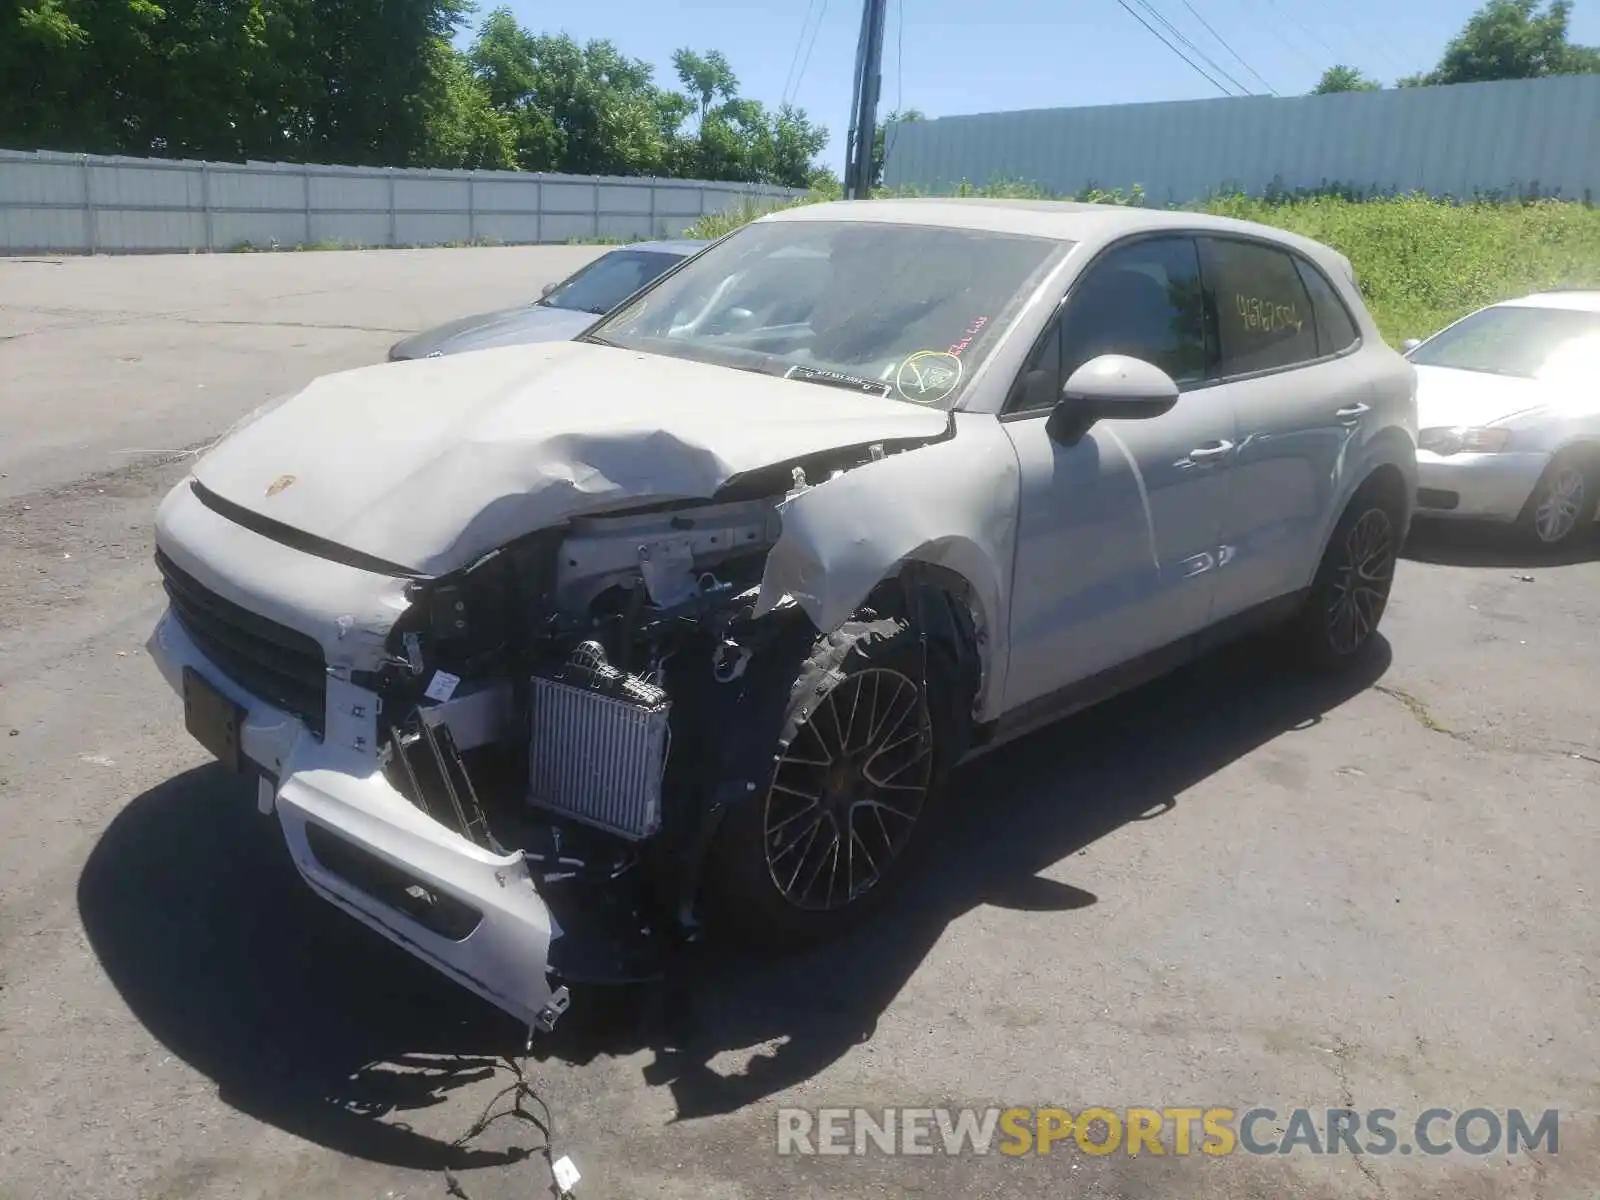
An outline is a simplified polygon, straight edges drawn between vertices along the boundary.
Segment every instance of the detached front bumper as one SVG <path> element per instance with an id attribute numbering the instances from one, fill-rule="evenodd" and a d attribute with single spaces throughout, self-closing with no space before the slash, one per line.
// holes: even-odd
<path id="1" fill-rule="evenodd" d="M 1551 459 L 1549 454 L 1535 452 L 1465 453 L 1443 456 L 1424 450 L 1418 450 L 1418 516 L 1515 521 Z"/>
<path id="2" fill-rule="evenodd" d="M 155 628 L 147 648 L 169 684 L 182 696 L 186 666 L 244 711 L 237 738 L 246 769 L 259 775 L 261 810 L 276 813 L 297 870 L 318 894 L 484 999 L 531 1026 L 548 1029 L 567 1005 L 567 990 L 550 986 L 548 961 L 551 941 L 561 933 L 535 887 L 522 851 L 502 856 L 476 845 L 429 818 L 389 783 L 375 754 L 318 740 L 301 722 L 244 691 L 204 655 L 170 611 Z M 330 676 L 328 704 L 370 703 L 374 712 L 378 697 Z"/>

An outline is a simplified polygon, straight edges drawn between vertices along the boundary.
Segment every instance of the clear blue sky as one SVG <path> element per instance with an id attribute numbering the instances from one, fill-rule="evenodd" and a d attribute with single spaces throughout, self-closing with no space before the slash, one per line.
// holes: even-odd
<path id="1" fill-rule="evenodd" d="M 915 106 L 930 116 L 1018 109 L 1202 98 L 1221 94 L 1112 0 L 1047 3 L 1043 0 L 889 0 L 881 110 Z M 742 94 L 772 106 L 789 97 L 831 131 L 823 160 L 837 169 L 843 162 L 853 60 L 861 13 L 861 0 L 608 0 L 566 5 L 510 0 L 521 23 L 534 32 L 566 32 L 578 39 L 606 38 L 655 66 L 659 83 L 676 85 L 669 59 L 677 47 L 723 51 L 740 80 Z M 1149 0 L 1152 6 L 1208 57 L 1252 91 L 1307 92 L 1325 67 L 1343 61 L 1390 85 L 1397 77 L 1428 69 L 1482 0 L 1189 0 Z M 1569 33 L 1580 44 L 1600 44 L 1600 0 L 1578 0 Z M 1255 75 L 1220 45 L 1207 24 L 1254 70 Z M 1184 51 L 1211 74 L 1218 74 L 1188 48 Z M 496 0 L 481 0 L 480 19 Z"/>

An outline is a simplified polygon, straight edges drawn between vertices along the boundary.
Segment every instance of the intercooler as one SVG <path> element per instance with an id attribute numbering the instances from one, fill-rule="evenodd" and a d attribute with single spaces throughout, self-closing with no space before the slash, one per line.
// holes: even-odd
<path id="1" fill-rule="evenodd" d="M 598 642 L 584 642 L 558 670 L 532 676 L 530 697 L 529 800 L 534 805 L 632 840 L 650 838 L 661 825 L 662 779 L 670 744 L 668 726 L 670 702 L 664 690 L 609 665 Z"/>

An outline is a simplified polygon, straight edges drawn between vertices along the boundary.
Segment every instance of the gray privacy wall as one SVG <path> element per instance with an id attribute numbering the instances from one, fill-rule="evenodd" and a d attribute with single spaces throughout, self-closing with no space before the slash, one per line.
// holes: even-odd
<path id="1" fill-rule="evenodd" d="M 0 150 L 0 252 L 87 252 L 223 250 L 247 244 L 261 247 L 329 243 L 363 246 L 559 242 L 585 238 L 643 239 L 678 235 L 703 214 L 802 195 L 801 191 L 737 183 L 483 171 L 416 170 L 249 162 L 241 164 Z"/>
<path id="2" fill-rule="evenodd" d="M 1600 74 L 1315 96 L 1233 98 L 953 116 L 894 126 L 890 132 L 885 184 L 931 191 L 1003 181 L 1029 182 L 1055 194 L 1073 194 L 1088 187 L 1125 190 L 1141 184 L 1150 203 L 1186 203 L 1223 190 L 1263 191 L 1340 185 L 1367 191 L 1419 191 L 1464 199 L 1481 193 L 1558 195 L 1569 200 L 1600 199 Z"/>

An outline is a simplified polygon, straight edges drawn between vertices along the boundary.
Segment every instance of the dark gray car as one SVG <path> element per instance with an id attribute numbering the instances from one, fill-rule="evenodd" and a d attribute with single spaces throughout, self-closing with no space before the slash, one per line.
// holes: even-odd
<path id="1" fill-rule="evenodd" d="M 708 243 L 694 240 L 659 240 L 623 246 L 598 257 L 562 281 L 547 287 L 538 301 L 513 308 L 469 316 L 405 338 L 391 347 L 388 357 L 392 361 L 431 357 L 510 345 L 571 339 L 629 296 Z"/>

